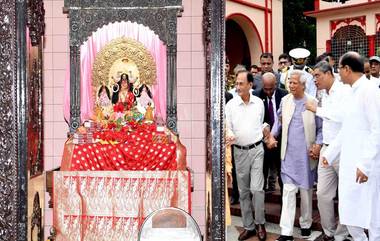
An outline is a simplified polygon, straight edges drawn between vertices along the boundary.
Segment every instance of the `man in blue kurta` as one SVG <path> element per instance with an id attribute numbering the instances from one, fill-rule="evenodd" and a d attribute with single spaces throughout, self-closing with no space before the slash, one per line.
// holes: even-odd
<path id="1" fill-rule="evenodd" d="M 281 231 L 281 235 L 277 240 L 282 241 L 293 240 L 293 230 L 296 208 L 296 194 L 300 189 L 301 201 L 301 216 L 299 221 L 301 228 L 301 235 L 305 237 L 310 235 L 312 222 L 312 188 L 316 179 L 316 172 L 317 160 L 322 142 L 322 120 L 313 113 L 305 109 L 305 103 L 309 101 L 316 101 L 315 98 L 305 93 L 305 84 L 307 79 L 304 73 L 298 70 L 294 70 L 290 75 L 289 85 L 290 93 L 282 99 L 278 113 L 279 117 L 272 130 L 273 133 L 276 137 L 282 128 L 281 151 L 281 176 L 284 184 L 283 191 L 283 204 L 280 223 Z"/>

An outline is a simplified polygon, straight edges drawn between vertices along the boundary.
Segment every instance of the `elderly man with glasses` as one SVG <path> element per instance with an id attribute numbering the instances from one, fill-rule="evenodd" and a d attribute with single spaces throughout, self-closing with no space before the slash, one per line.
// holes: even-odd
<path id="1" fill-rule="evenodd" d="M 315 98 L 305 93 L 305 87 L 307 79 L 304 72 L 300 70 L 294 70 L 290 73 L 289 86 L 290 94 L 283 97 L 278 111 L 278 117 L 272 129 L 273 136 L 278 136 L 281 130 L 281 176 L 283 183 L 282 207 L 280 224 L 281 230 L 281 236 L 276 240 L 281 241 L 293 240 L 293 231 L 296 209 L 296 193 L 300 190 L 301 202 L 301 215 L 299 221 L 301 228 L 301 235 L 305 237 L 310 236 L 311 232 L 312 218 L 312 199 L 313 187 L 316 177 L 317 158 L 322 142 L 322 120 L 314 115 L 314 113 L 305 109 L 305 103 L 311 101 L 316 102 Z"/>
<path id="2" fill-rule="evenodd" d="M 305 92 L 315 98 L 317 94 L 317 90 L 313 80 L 312 69 L 305 64 L 307 64 L 307 60 L 310 54 L 310 51 L 306 49 L 302 48 L 295 48 L 290 51 L 289 54 L 292 59 L 292 64 L 287 70 L 282 72 L 280 80 L 280 87 L 285 89 L 289 91 L 289 87 L 290 75 L 291 74 L 293 70 L 299 70 L 303 72 L 306 79 L 305 88 Z"/>

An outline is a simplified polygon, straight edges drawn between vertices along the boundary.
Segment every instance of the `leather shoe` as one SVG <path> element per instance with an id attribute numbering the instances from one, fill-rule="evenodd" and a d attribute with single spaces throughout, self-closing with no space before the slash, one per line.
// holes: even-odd
<path id="1" fill-rule="evenodd" d="M 334 237 L 331 237 L 325 234 L 323 234 L 322 239 L 324 241 L 334 241 Z"/>
<path id="2" fill-rule="evenodd" d="M 293 241 L 294 240 L 293 236 L 289 236 L 281 235 L 275 240 L 278 241 Z"/>
<path id="3" fill-rule="evenodd" d="M 256 225 L 257 234 L 260 241 L 265 241 L 267 236 L 266 229 L 265 230 L 265 225 L 263 224 L 258 224 L 260 225 Z"/>
<path id="4" fill-rule="evenodd" d="M 306 237 L 310 236 L 311 234 L 311 228 L 301 228 L 301 236 Z"/>
<path id="5" fill-rule="evenodd" d="M 238 238 L 239 241 L 245 240 L 256 235 L 256 231 L 255 229 L 251 230 L 249 230 L 243 229 L 245 230 L 241 233 L 240 234 Z"/>

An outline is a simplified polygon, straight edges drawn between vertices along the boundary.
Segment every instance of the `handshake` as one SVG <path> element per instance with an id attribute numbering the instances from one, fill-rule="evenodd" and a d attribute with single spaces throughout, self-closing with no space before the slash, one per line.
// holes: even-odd
<path id="1" fill-rule="evenodd" d="M 265 140 L 263 140 L 266 145 L 268 149 L 272 149 L 276 147 L 278 142 L 273 135 L 270 130 L 269 126 L 266 126 L 266 129 L 265 127 L 263 131 L 264 139 Z"/>
<path id="2" fill-rule="evenodd" d="M 309 149 L 309 156 L 311 159 L 318 160 L 319 158 L 321 147 L 321 145 L 317 144 L 312 144 Z"/>
<path id="3" fill-rule="evenodd" d="M 264 139 L 264 143 L 265 143 L 268 149 L 272 149 L 276 147 L 277 147 L 277 145 L 278 141 L 276 140 L 272 134 L 268 134 Z"/>

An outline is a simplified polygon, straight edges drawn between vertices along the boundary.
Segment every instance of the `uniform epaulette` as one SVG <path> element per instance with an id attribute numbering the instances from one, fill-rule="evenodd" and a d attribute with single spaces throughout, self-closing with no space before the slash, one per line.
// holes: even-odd
<path id="1" fill-rule="evenodd" d="M 282 73 L 288 72 L 287 71 L 291 68 L 288 66 L 282 69 Z"/>
<path id="2" fill-rule="evenodd" d="M 313 69 L 307 66 L 306 67 L 305 69 L 308 73 L 313 74 Z"/>

